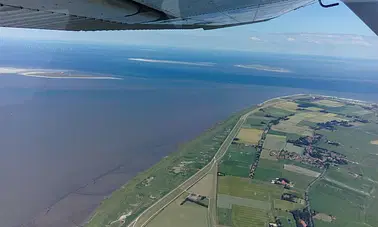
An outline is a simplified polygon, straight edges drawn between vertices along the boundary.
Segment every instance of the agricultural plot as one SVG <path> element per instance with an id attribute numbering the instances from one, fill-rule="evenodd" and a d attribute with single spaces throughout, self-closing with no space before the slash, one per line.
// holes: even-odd
<path id="1" fill-rule="evenodd" d="M 323 99 L 325 100 L 319 100 L 312 103 L 314 103 L 320 105 L 331 107 L 341 107 L 345 105 L 346 104 L 336 101 L 329 100 Z"/>
<path id="2" fill-rule="evenodd" d="M 298 108 L 298 104 L 294 102 L 288 101 L 284 102 L 280 102 L 274 105 L 274 107 L 286 110 L 286 111 L 295 112 L 296 112 L 297 108 Z"/>
<path id="3" fill-rule="evenodd" d="M 263 130 L 258 129 L 246 128 L 241 128 L 241 129 L 237 136 L 240 142 L 248 144 L 257 145 L 262 136 Z"/>
<path id="4" fill-rule="evenodd" d="M 308 107 L 304 109 L 315 112 L 318 112 L 324 109 L 317 107 Z"/>
<path id="5" fill-rule="evenodd" d="M 246 120 L 243 126 L 245 128 L 251 128 L 264 129 L 268 123 L 273 119 L 270 118 L 261 116 L 251 115 Z"/>
<path id="6" fill-rule="evenodd" d="M 285 147 L 285 151 L 286 150 L 290 152 L 294 152 L 298 154 L 302 154 L 304 152 L 304 148 L 302 147 L 297 146 L 291 143 L 287 143 Z"/>
<path id="7" fill-rule="evenodd" d="M 248 207 L 234 205 L 232 211 L 232 226 L 235 227 L 248 227 L 252 226 L 261 227 L 266 227 L 270 221 L 274 220 L 272 215 L 271 213 L 264 210 Z"/>
<path id="8" fill-rule="evenodd" d="M 191 193 L 193 193 L 204 196 L 209 196 L 211 195 L 212 187 L 213 189 L 214 175 L 212 174 L 208 174 L 204 177 L 194 185 L 188 190 Z"/>
<path id="9" fill-rule="evenodd" d="M 347 223 L 355 222 L 355 226 L 359 226 L 360 223 L 366 223 L 367 221 L 366 217 L 364 213 L 365 208 L 369 200 L 369 198 L 350 190 L 343 188 L 331 183 L 322 180 L 314 184 L 309 193 L 310 197 L 311 208 L 319 212 L 332 215 L 336 217 L 336 219 L 334 222 L 335 226 L 347 226 Z M 376 222 L 371 226 L 377 226 L 377 222 Z"/>
<path id="10" fill-rule="evenodd" d="M 163 210 L 154 218 L 147 224 L 147 227 L 166 227 L 171 226 L 190 227 L 194 226 L 203 227 L 208 227 L 208 219 L 207 208 L 190 202 L 182 203 L 185 199 L 188 194 L 184 194 L 170 204 Z"/>
<path id="11" fill-rule="evenodd" d="M 288 212 L 280 210 L 274 210 L 274 216 L 278 217 L 284 227 L 296 227 L 296 223 L 294 218 L 292 214 Z"/>
<path id="12" fill-rule="evenodd" d="M 300 174 L 311 177 L 317 177 L 321 174 L 318 172 L 317 172 L 301 167 L 293 165 L 288 164 L 284 164 L 284 169 L 288 171 L 294 172 Z"/>
<path id="13" fill-rule="evenodd" d="M 308 187 L 307 186 L 316 178 L 308 176 L 285 170 L 282 170 L 281 173 L 282 174 L 281 177 L 285 178 L 291 181 L 294 185 L 294 189 L 304 190 Z"/>
<path id="14" fill-rule="evenodd" d="M 231 209 L 223 208 L 218 207 L 217 209 L 217 213 L 218 221 L 219 225 L 226 226 L 232 226 L 232 211 Z"/>
<path id="15" fill-rule="evenodd" d="M 272 130 L 269 130 L 268 134 L 275 135 L 286 136 L 286 140 L 296 140 L 303 136 L 298 134 L 285 132 L 277 131 L 270 129 Z"/>
<path id="16" fill-rule="evenodd" d="M 218 178 L 218 193 L 221 194 L 229 195 L 237 197 L 241 197 L 255 200 L 266 201 L 270 201 L 275 198 L 280 198 L 283 192 L 283 188 L 272 185 L 270 183 L 264 184 L 266 183 L 259 183 L 256 181 L 251 180 L 247 178 L 234 177 L 230 176 L 223 176 Z"/>
<path id="17" fill-rule="evenodd" d="M 217 198 L 217 206 L 221 208 L 231 209 L 233 205 L 237 205 L 242 206 L 255 208 L 264 210 L 268 210 L 267 211 L 271 209 L 271 203 L 266 201 L 256 200 L 238 197 L 223 194 L 219 194 Z"/>
<path id="18" fill-rule="evenodd" d="M 265 107 L 267 108 L 262 108 L 262 110 L 255 113 L 255 115 L 260 116 L 269 116 L 273 118 L 276 118 L 288 116 L 294 112 L 290 111 L 289 111 L 282 109 L 274 107 Z"/>
<path id="19" fill-rule="evenodd" d="M 322 113 L 305 112 L 301 112 L 296 114 L 295 115 L 290 117 L 289 120 L 286 121 L 292 124 L 295 125 L 296 125 L 302 121 L 305 120 L 318 116 L 318 115 Z"/>
<path id="20" fill-rule="evenodd" d="M 346 187 L 369 194 L 375 187 L 376 183 L 367 179 L 356 173 L 352 172 L 353 171 L 352 169 L 348 169 L 348 167 L 332 167 L 327 171 L 326 178 L 331 180 L 329 181 L 335 181 L 339 182 Z"/>
<path id="21" fill-rule="evenodd" d="M 348 119 L 342 118 L 338 115 L 334 113 L 316 113 L 316 116 L 307 118 L 305 119 L 308 121 L 316 123 L 322 123 L 334 120 L 341 121 L 348 121 Z"/>
<path id="22" fill-rule="evenodd" d="M 220 162 L 218 171 L 226 175 L 234 176 L 247 177 L 249 176 L 250 165 L 256 160 L 256 155 L 257 151 L 255 147 L 247 146 L 247 147 L 242 144 L 232 144 L 229 148 L 227 152 Z"/>
<path id="23" fill-rule="evenodd" d="M 275 161 L 269 160 L 260 159 L 260 161 L 258 167 L 255 172 L 254 179 L 267 182 L 271 182 L 271 180 L 282 177 L 283 166 L 284 165 Z"/>
<path id="24" fill-rule="evenodd" d="M 263 147 L 264 149 L 276 151 L 280 151 L 285 148 L 286 142 L 286 137 L 284 136 L 280 136 L 276 135 L 268 134 L 265 139 Z"/>
<path id="25" fill-rule="evenodd" d="M 371 144 L 371 141 L 377 140 L 377 136 L 367 132 L 353 128 L 337 127 L 337 130 L 333 131 L 323 130 L 319 130 L 318 133 L 322 134 L 329 140 L 339 142 L 342 146 L 333 146 L 328 144 L 323 140 L 318 143 L 317 146 L 323 148 L 336 151 L 347 156 L 349 160 L 357 162 L 361 164 L 361 168 L 368 167 L 372 167 L 377 165 L 378 161 L 377 149 L 377 145 Z M 377 179 L 376 176 L 370 176 L 368 177 L 373 177 L 373 179 Z"/>
<path id="26" fill-rule="evenodd" d="M 295 203 L 279 199 L 275 199 L 273 202 L 273 206 L 275 210 L 276 209 L 286 211 L 290 211 L 299 209 L 304 208 L 304 206 L 303 204 Z"/>
<path id="27" fill-rule="evenodd" d="M 282 132 L 289 133 L 298 134 L 304 136 L 312 136 L 314 131 L 307 126 L 299 126 L 288 121 L 283 121 L 276 125 L 272 126 L 272 128 L 273 130 Z"/>
<path id="28" fill-rule="evenodd" d="M 274 161 L 277 161 L 278 160 L 276 156 L 272 154 L 277 153 L 279 152 L 277 151 L 273 151 L 266 149 L 262 149 L 262 150 L 261 154 L 260 159 L 266 159 Z"/>

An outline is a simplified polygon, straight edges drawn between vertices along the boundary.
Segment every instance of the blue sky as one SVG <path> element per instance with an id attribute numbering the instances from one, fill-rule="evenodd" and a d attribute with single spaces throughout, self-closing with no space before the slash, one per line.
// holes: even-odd
<path id="1" fill-rule="evenodd" d="M 236 27 L 206 31 L 198 30 L 141 31 L 88 32 L 64 32 L 33 30 L 15 29 L 0 28 L 0 37 L 13 37 L 35 39 L 72 40 L 86 42 L 101 42 L 134 45 L 145 45 L 178 46 L 196 48 L 231 49 L 270 52 L 280 52 L 285 51 L 306 54 L 339 55 L 364 56 L 378 58 L 378 41 L 375 35 L 357 16 L 342 3 L 336 7 L 325 9 L 316 3 L 314 4 L 289 13 L 280 17 L 267 22 Z M 304 39 L 300 36 L 304 34 L 312 33 L 313 37 Z M 338 35 L 329 37 L 323 34 L 336 34 Z M 322 0 L 330 4 L 332 0 Z M 290 45 L 286 45 L 288 40 L 291 40 Z M 324 35 L 319 39 L 319 33 Z M 290 49 L 285 50 L 285 46 Z"/>

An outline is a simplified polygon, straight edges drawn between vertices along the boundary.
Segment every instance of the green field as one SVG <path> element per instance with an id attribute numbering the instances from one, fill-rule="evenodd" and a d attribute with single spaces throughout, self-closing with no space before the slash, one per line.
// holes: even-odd
<path id="1" fill-rule="evenodd" d="M 222 194 L 218 194 L 217 201 L 217 203 L 218 207 L 231 209 L 232 205 L 237 205 L 242 206 L 249 207 L 266 210 L 271 210 L 272 206 L 271 207 L 271 202 L 266 201 L 256 200 L 238 197 Z"/>
<path id="2" fill-rule="evenodd" d="M 222 159 L 220 163 L 218 171 L 223 173 L 227 175 L 233 176 L 248 177 L 249 175 L 250 165 L 256 161 L 256 155 L 257 151 L 255 147 L 250 147 L 252 146 L 247 147 L 242 144 L 232 144 L 225 155 Z"/>
<path id="3" fill-rule="evenodd" d="M 248 207 L 234 205 L 232 208 L 232 226 L 235 227 L 248 227 L 252 226 L 261 227 L 266 227 L 268 223 L 272 220 L 274 220 L 271 213 L 264 210 Z"/>
<path id="4" fill-rule="evenodd" d="M 371 181 L 370 181 L 365 178 L 358 175 L 355 175 L 351 174 L 355 171 L 353 171 L 347 167 L 331 167 L 327 172 L 326 177 L 336 181 L 341 182 L 346 185 L 353 188 L 363 191 L 367 193 L 371 192 L 377 184 Z"/>
<path id="5" fill-rule="evenodd" d="M 341 224 L 349 222 L 363 223 L 367 221 L 365 215 L 366 210 L 365 206 L 369 198 L 350 190 L 343 188 L 331 183 L 321 180 L 312 187 L 310 191 L 310 200 L 312 209 L 318 212 L 321 212 L 330 215 L 336 216 L 336 220 L 335 223 L 339 223 Z"/>
<path id="6" fill-rule="evenodd" d="M 315 178 L 289 171 L 285 170 L 282 170 L 282 174 L 281 176 L 289 180 L 294 183 L 294 189 L 305 190 L 307 187 Z"/>
<path id="7" fill-rule="evenodd" d="M 296 227 L 295 220 L 292 214 L 288 212 L 280 210 L 274 210 L 274 216 L 278 217 L 284 227 Z"/>
<path id="8" fill-rule="evenodd" d="M 281 136 L 277 135 L 268 134 L 266 137 L 263 147 L 265 149 L 277 151 L 280 151 L 285 148 L 286 142 L 286 138 L 285 136 Z"/>
<path id="9" fill-rule="evenodd" d="M 298 154 L 302 154 L 304 152 L 304 148 L 302 147 L 297 146 L 291 143 L 287 143 L 285 149 L 286 150 L 290 152 L 294 152 Z"/>
<path id="10" fill-rule="evenodd" d="M 269 115 L 273 118 L 276 118 L 288 116 L 293 113 L 293 112 L 278 108 L 274 107 L 267 107 L 262 109 L 265 111 L 259 111 L 256 113 L 254 114 L 257 116 L 264 116 Z"/>
<path id="11" fill-rule="evenodd" d="M 295 203 L 283 200 L 277 199 L 276 198 L 273 202 L 274 206 L 273 204 L 274 209 L 276 209 L 286 211 L 290 211 L 299 209 L 303 209 L 304 207 L 304 205 L 297 203 Z"/>
<path id="12" fill-rule="evenodd" d="M 257 200 L 266 201 L 270 201 L 275 198 L 280 198 L 283 192 L 283 188 L 273 185 L 269 183 L 259 183 L 256 181 L 251 180 L 247 178 L 243 178 L 228 176 L 218 178 L 218 194 L 224 194 L 238 197 L 242 197 Z"/>
<path id="13" fill-rule="evenodd" d="M 226 226 L 232 226 L 232 211 L 231 209 L 221 208 L 218 207 L 217 210 L 218 223 L 221 225 Z"/>
<path id="14" fill-rule="evenodd" d="M 260 159 L 258 167 L 255 172 L 254 179 L 269 182 L 271 182 L 271 180 L 282 177 L 283 166 L 284 165 L 280 163 L 275 161 L 263 159 Z"/>
<path id="15" fill-rule="evenodd" d="M 268 123 L 273 119 L 261 116 L 252 115 L 250 116 L 249 116 L 243 126 L 244 127 L 251 128 L 264 129 Z"/>
<path id="16" fill-rule="evenodd" d="M 276 107 L 260 107 L 265 111 L 259 111 L 255 114 L 261 117 L 253 117 L 246 126 L 252 128 L 262 128 L 266 126 L 267 121 L 261 122 L 265 118 L 275 119 L 286 116 L 290 118 L 274 123 L 266 136 L 260 156 L 255 170 L 253 180 L 249 179 L 244 175 L 232 174 L 236 176 L 241 176 L 245 178 L 226 176 L 218 176 L 218 196 L 222 197 L 220 205 L 231 209 L 232 217 L 232 226 L 266 226 L 269 216 L 277 216 L 285 226 L 296 226 L 293 216 L 286 211 L 304 208 L 304 204 L 288 202 L 280 199 L 282 193 L 291 193 L 303 199 L 308 187 L 324 169 L 315 167 L 296 160 L 277 160 L 277 156 L 270 156 L 270 151 L 279 151 L 283 149 L 303 155 L 305 149 L 288 142 L 286 140 L 296 140 L 302 136 L 313 136 L 314 133 L 323 135 L 322 139 L 313 146 L 344 154 L 349 164 L 341 165 L 335 165 L 331 164 L 325 173 L 309 190 L 309 196 L 311 209 L 317 212 L 324 213 L 324 217 L 334 216 L 336 220 L 315 220 L 315 227 L 339 226 L 344 227 L 360 226 L 373 227 L 378 226 L 378 167 L 378 145 L 374 144 L 378 139 L 378 115 L 357 105 L 344 103 L 336 99 L 321 101 L 314 104 L 315 99 L 309 96 L 305 96 L 296 99 L 286 98 L 287 101 L 294 101 L 300 104 L 299 108 L 309 108 L 304 110 L 297 110 L 294 115 L 290 116 L 295 110 L 295 104 L 276 103 Z M 348 119 L 353 126 L 351 127 L 336 126 L 336 130 L 315 130 L 319 122 Z M 283 177 L 293 182 L 294 187 L 289 190 L 270 183 L 273 179 Z M 264 212 L 262 208 L 251 202 L 259 201 L 271 204 L 271 209 Z M 231 162 L 228 166 L 228 172 L 240 172 L 240 165 Z M 352 122 L 356 116 L 371 121 L 368 123 Z M 339 142 L 340 146 L 330 145 L 328 141 Z M 284 111 L 285 105 L 293 112 Z M 286 166 L 287 170 L 283 168 L 285 163 L 295 166 Z M 324 109 L 330 113 L 320 112 Z M 309 170 L 317 172 L 312 174 Z M 297 167 L 305 168 L 306 170 Z"/>
<path id="17" fill-rule="evenodd" d="M 296 140 L 300 138 L 301 137 L 303 136 L 298 134 L 293 133 L 289 133 L 285 132 L 277 131 L 270 129 L 272 130 L 269 130 L 268 134 L 275 135 L 286 136 L 286 139 L 289 140 Z"/>

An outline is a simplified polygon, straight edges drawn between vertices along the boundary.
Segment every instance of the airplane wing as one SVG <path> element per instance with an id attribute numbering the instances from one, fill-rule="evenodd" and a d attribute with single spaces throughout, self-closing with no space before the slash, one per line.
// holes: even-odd
<path id="1" fill-rule="evenodd" d="M 211 29 L 259 22 L 268 20 L 276 17 L 295 9 L 305 6 L 314 2 L 316 0 L 0 0 L 0 27 L 30 28 L 60 30 L 71 30 L 75 31 L 80 30 L 117 30 L 140 29 L 191 29 L 196 28 Z"/>
<path id="2" fill-rule="evenodd" d="M 212 29 L 261 22 L 266 21 L 307 5 L 317 2 L 317 0 L 0 0 L 0 27 L 10 27 L 76 31 L 107 30 L 157 29 L 193 29 L 195 28 Z M 363 9 L 360 15 L 364 15 Z M 358 8 L 355 12 L 360 12 Z"/>

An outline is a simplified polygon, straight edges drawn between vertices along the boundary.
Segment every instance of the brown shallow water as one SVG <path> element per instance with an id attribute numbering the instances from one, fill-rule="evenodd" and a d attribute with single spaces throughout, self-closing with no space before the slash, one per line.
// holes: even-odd
<path id="1" fill-rule="evenodd" d="M 19 226 L 43 226 L 65 227 L 76 226 L 85 221 L 101 200 L 141 171 L 147 168 L 174 150 L 178 144 L 193 138 L 212 125 L 234 112 L 277 96 L 306 92 L 302 89 L 254 86 L 226 85 L 185 81 L 181 82 L 127 78 L 122 81 L 100 81 L 56 80 L 3 75 L 0 79 L 0 159 L 0 218 L 2 227 Z M 366 98 L 355 94 L 343 94 L 331 93 L 347 97 Z"/>

